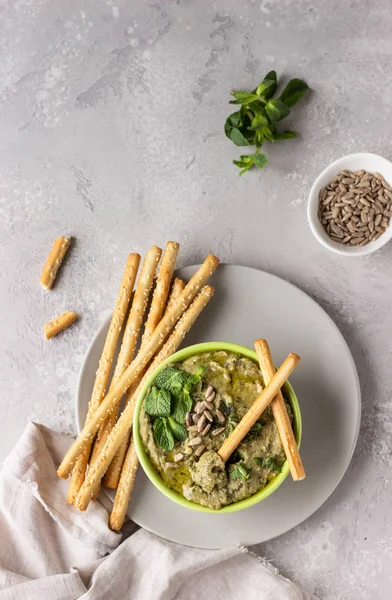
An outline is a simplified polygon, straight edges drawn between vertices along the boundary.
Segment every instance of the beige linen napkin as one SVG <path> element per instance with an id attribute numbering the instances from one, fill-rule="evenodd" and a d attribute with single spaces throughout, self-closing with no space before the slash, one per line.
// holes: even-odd
<path id="1" fill-rule="evenodd" d="M 125 599 L 140 600 L 201 600 L 199 598 L 237 600 L 317 600 L 316 596 L 301 590 L 262 560 L 243 548 L 232 548 L 216 551 L 187 548 L 156 537 L 142 529 L 120 544 L 121 535 L 111 532 L 107 525 L 107 512 L 100 502 L 93 502 L 85 513 L 80 513 L 65 502 L 68 484 L 57 477 L 56 468 L 69 444 L 69 439 L 54 432 L 44 426 L 31 423 L 4 464 L 0 478 L 0 600 L 73 600 L 81 598 L 95 600 Z"/>

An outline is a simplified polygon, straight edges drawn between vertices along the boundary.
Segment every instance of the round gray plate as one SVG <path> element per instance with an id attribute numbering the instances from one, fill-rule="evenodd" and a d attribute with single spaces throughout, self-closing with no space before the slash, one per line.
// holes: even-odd
<path id="1" fill-rule="evenodd" d="M 307 476 L 304 481 L 294 483 L 289 476 L 280 488 L 264 501 L 252 507 L 233 514 L 210 515 L 183 508 L 161 494 L 139 469 L 128 511 L 129 517 L 144 528 L 166 539 L 190 546 L 202 548 L 220 548 L 235 544 L 251 545 L 263 542 L 286 532 L 306 519 L 322 505 L 334 490 L 343 476 L 351 459 L 358 435 L 361 409 L 359 382 L 354 362 L 345 340 L 329 316 L 307 295 L 289 283 L 274 276 L 254 269 L 230 265 L 221 265 L 210 281 L 216 289 L 215 296 L 196 323 L 186 340 L 186 345 L 209 341 L 226 341 L 253 347 L 253 341 L 260 337 L 268 339 L 275 364 L 280 364 L 290 351 L 300 354 L 302 360 L 290 379 L 298 397 L 303 417 L 303 436 L 301 452 Z M 86 355 L 80 376 L 76 404 L 77 422 L 79 429 L 84 421 L 98 363 L 109 323 L 109 314 L 100 327 Z M 195 270 L 195 266 L 179 270 L 178 275 L 187 281 Z"/>

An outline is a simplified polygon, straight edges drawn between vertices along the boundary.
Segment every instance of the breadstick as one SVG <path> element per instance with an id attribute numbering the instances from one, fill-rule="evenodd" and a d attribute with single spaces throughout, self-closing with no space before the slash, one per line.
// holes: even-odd
<path id="1" fill-rule="evenodd" d="M 162 252 L 160 248 L 153 246 L 146 254 L 132 303 L 128 319 L 126 325 L 119 355 L 109 389 L 110 391 L 117 384 L 120 377 L 129 365 L 132 359 L 141 328 L 156 270 Z M 109 432 L 116 420 L 117 416 L 117 411 L 113 411 L 98 432 L 91 458 L 90 463 L 94 462 L 102 448 L 107 438 Z"/>
<path id="2" fill-rule="evenodd" d="M 127 451 L 129 441 L 130 431 L 129 431 L 126 437 L 121 444 L 106 473 L 103 482 L 104 486 L 111 489 L 115 489 L 117 487 L 120 477 L 122 468 Z M 185 287 L 185 283 L 180 279 L 176 278 L 173 284 L 171 293 L 167 305 L 167 309 L 169 309 L 179 296 L 181 292 Z M 142 376 L 140 376 L 130 387 L 126 394 L 125 401 L 125 405 L 130 401 L 141 380 Z"/>
<path id="3" fill-rule="evenodd" d="M 205 286 L 194 300 L 189 309 L 185 311 L 168 340 L 159 353 L 155 358 L 140 383 L 132 399 L 124 409 L 119 418 L 116 424 L 111 431 L 105 445 L 96 461 L 90 468 L 74 504 L 79 510 L 85 510 L 99 485 L 101 479 L 125 436 L 132 425 L 136 402 L 142 390 L 147 377 L 168 357 L 174 353 L 183 340 L 186 334 L 192 326 L 196 319 L 213 295 L 214 289 L 209 286 Z"/>
<path id="4" fill-rule="evenodd" d="M 289 466 L 293 480 L 303 480 L 306 476 L 296 440 L 294 435 L 284 399 L 280 389 L 271 402 L 271 407 Z M 263 378 L 266 386 L 269 384 L 275 373 L 275 369 L 268 344 L 266 340 L 259 339 L 254 344 L 258 357 Z"/>
<path id="5" fill-rule="evenodd" d="M 134 441 L 133 434 L 122 468 L 120 481 L 117 489 L 113 507 L 109 519 L 109 525 L 112 530 L 116 531 L 120 530 L 124 522 L 129 501 L 131 493 L 133 489 L 137 473 L 138 465 L 138 457 Z"/>
<path id="6" fill-rule="evenodd" d="M 71 446 L 59 467 L 57 472 L 60 477 L 67 478 L 72 470 L 76 460 L 83 450 L 90 445 L 93 437 L 99 428 L 120 401 L 123 395 L 133 382 L 140 375 L 147 364 L 158 350 L 159 351 L 172 328 L 219 264 L 219 260 L 214 255 L 209 255 L 201 266 L 188 283 L 174 305 L 164 316 L 143 349 L 139 353 L 123 374 L 114 388 L 108 394 L 92 417 L 85 425 L 79 436 Z"/>
<path id="7" fill-rule="evenodd" d="M 255 400 L 252 405 L 236 427 L 227 438 L 222 445 L 218 452 L 223 461 L 226 462 L 232 453 L 243 439 L 272 400 L 298 364 L 300 357 L 295 354 L 291 353 L 282 364 L 278 370 L 273 376 L 270 382 Z"/>
<path id="8" fill-rule="evenodd" d="M 113 489 L 117 487 L 120 478 L 122 467 L 128 447 L 130 431 L 129 432 L 122 442 L 109 466 L 104 478 L 103 485 L 108 488 Z M 128 404 L 139 385 L 144 375 L 142 374 L 132 383 L 125 396 L 125 406 Z"/>
<path id="9" fill-rule="evenodd" d="M 44 267 L 40 279 L 40 283 L 46 290 L 50 290 L 55 280 L 56 276 L 71 242 L 71 237 L 66 237 L 60 236 L 55 240 Z"/>
<path id="10" fill-rule="evenodd" d="M 89 403 L 86 424 L 92 419 L 95 412 L 98 408 L 105 394 L 116 348 L 128 308 L 137 272 L 140 260 L 140 255 L 136 254 L 129 254 L 117 299 L 106 338 L 102 354 L 97 371 L 91 398 Z M 85 474 L 90 452 L 93 435 L 86 442 L 69 472 L 73 469 L 72 477 L 68 494 L 68 502 L 72 504 L 84 480 Z"/>
<path id="11" fill-rule="evenodd" d="M 179 244 L 176 242 L 168 242 L 163 256 L 157 279 L 150 310 L 145 326 L 144 333 L 142 339 L 142 346 L 149 339 L 162 317 L 168 295 L 175 264 L 179 250 Z"/>
<path id="12" fill-rule="evenodd" d="M 44 331 L 46 339 L 49 339 L 55 336 L 62 331 L 67 328 L 78 319 L 78 315 L 71 311 L 67 311 L 62 314 L 44 325 Z"/>
<path id="13" fill-rule="evenodd" d="M 165 315 L 168 310 L 170 310 L 173 305 L 183 290 L 185 286 L 185 282 L 181 279 L 180 278 L 176 278 L 173 283 L 172 287 L 165 312 Z"/>

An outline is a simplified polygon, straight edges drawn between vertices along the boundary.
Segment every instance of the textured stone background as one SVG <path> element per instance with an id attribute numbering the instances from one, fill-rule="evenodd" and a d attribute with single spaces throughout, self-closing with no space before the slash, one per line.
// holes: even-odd
<path id="1" fill-rule="evenodd" d="M 292 281 L 313 296 L 337 322 L 350 346 L 360 374 L 363 397 L 363 420 L 356 455 L 343 482 L 322 509 L 295 530 L 258 548 L 287 575 L 327 600 L 387 599 L 391 597 L 392 526 L 390 517 L 392 417 L 390 399 L 392 244 L 369 258 L 351 260 L 335 256 L 319 246 L 308 228 L 305 209 L 308 190 L 317 173 L 331 160 L 352 151 L 373 151 L 392 159 L 390 124 L 392 116 L 391 86 L 392 16 L 389 2 L 351 1 L 183 1 L 3 0 L 0 5 L 0 154 L 0 265 L 2 312 L 0 341 L 2 383 L 1 458 L 5 457 L 31 418 L 61 431 L 74 432 L 74 394 L 81 361 L 103 311 L 112 305 L 128 250 L 144 252 L 152 243 L 163 244 L 169 238 L 182 242 L 181 265 L 197 262 L 211 249 L 224 261 L 260 267 Z M 239 177 L 231 161 L 239 152 L 222 134 L 230 87 L 250 88 L 272 67 L 286 76 L 303 76 L 314 90 L 307 101 L 297 107 L 288 124 L 302 133 L 299 139 L 268 149 L 271 162 L 266 171 Z M 53 239 L 60 233 L 71 234 L 77 238 L 53 293 L 45 295 L 38 285 L 39 272 Z M 43 322 L 68 307 L 81 312 L 82 320 L 67 333 L 49 344 L 42 337 Z"/>

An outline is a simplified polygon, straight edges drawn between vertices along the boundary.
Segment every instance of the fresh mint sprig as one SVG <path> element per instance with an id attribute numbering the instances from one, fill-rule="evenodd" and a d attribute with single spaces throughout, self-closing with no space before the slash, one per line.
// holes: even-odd
<path id="1" fill-rule="evenodd" d="M 275 142 L 296 137 L 296 132 L 288 130 L 279 132 L 276 123 L 289 115 L 291 109 L 304 95 L 309 88 L 307 84 L 302 80 L 295 78 L 289 81 L 279 98 L 273 98 L 278 86 L 277 73 L 271 70 L 253 92 L 237 91 L 230 92 L 234 98 L 229 104 L 240 105 L 240 109 L 228 116 L 225 125 L 225 134 L 236 146 L 256 146 L 256 151 L 247 155 L 241 155 L 239 160 L 233 160 L 234 164 L 240 168 L 240 176 L 254 166 L 261 169 L 269 162 L 267 156 L 259 151 L 265 142 Z"/>
<path id="2" fill-rule="evenodd" d="M 206 369 L 204 366 L 199 366 L 193 375 L 175 367 L 167 366 L 157 376 L 151 390 L 145 400 L 144 406 L 146 413 L 155 418 L 153 425 L 153 433 L 155 441 L 162 449 L 169 451 L 173 449 L 176 441 L 184 441 L 187 436 L 187 431 L 184 425 L 186 418 L 186 413 L 191 411 L 193 403 L 191 392 L 202 381 L 202 377 Z"/>

